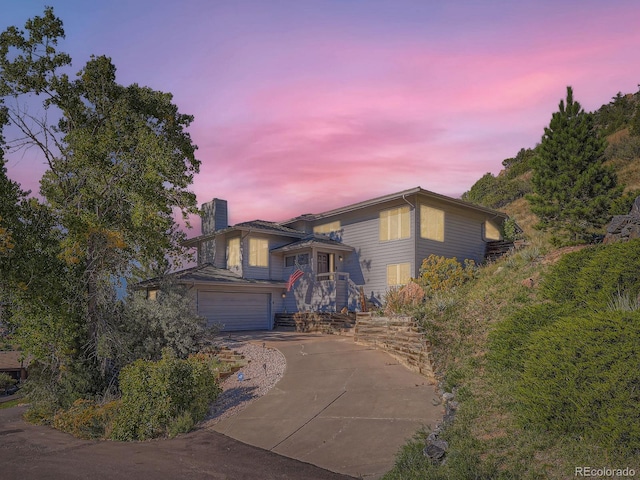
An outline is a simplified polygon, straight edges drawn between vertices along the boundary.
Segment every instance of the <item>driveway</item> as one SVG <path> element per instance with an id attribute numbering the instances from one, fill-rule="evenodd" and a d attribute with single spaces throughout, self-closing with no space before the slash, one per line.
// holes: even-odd
<path id="1" fill-rule="evenodd" d="M 285 375 L 275 387 L 238 414 L 222 421 L 213 427 L 216 431 L 247 444 L 333 471 L 367 479 L 376 479 L 392 468 L 397 451 L 422 426 L 432 427 L 442 419 L 442 406 L 433 406 L 440 401 L 434 387 L 422 376 L 410 371 L 386 353 L 354 342 L 352 337 L 293 333 L 266 332 L 238 335 L 237 339 L 259 342 L 280 350 L 288 360 Z"/>
<path id="2" fill-rule="evenodd" d="M 191 480 L 245 480 L 266 479 L 293 480 L 345 480 L 349 477 L 327 471 L 312 465 L 244 444 L 213 431 L 200 430 L 172 439 L 136 443 L 82 440 L 48 427 L 31 425 L 22 420 L 23 406 L 0 410 L 0 479 L 40 480 L 74 480 L 78 479 L 95 480 L 105 479 L 170 480 L 180 479 Z"/>

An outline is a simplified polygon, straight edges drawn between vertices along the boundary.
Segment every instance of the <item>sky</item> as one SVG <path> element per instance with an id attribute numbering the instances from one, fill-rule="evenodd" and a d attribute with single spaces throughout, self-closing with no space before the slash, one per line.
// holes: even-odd
<path id="1" fill-rule="evenodd" d="M 0 31 L 43 13 L 45 5 L 53 5 L 55 14 L 63 20 L 66 37 L 58 47 L 71 55 L 75 72 L 94 54 L 110 56 L 117 69 L 117 81 L 124 85 L 135 83 L 170 93 L 181 112 L 196 117 L 189 130 L 202 165 L 192 187 L 200 204 L 217 197 L 228 201 L 230 224 L 257 219 L 280 221 L 305 213 L 316 213 L 418 186 L 457 198 L 487 172 L 499 174 L 503 160 L 537 144 L 569 85 L 586 111 L 594 111 L 618 93 L 636 93 L 640 79 L 640 3 L 635 0 L 436 1 L 432 0 L 73 0 L 0 0 Z M 33 149 L 12 155 L 7 166 L 9 176 L 36 193 L 45 165 Z"/>

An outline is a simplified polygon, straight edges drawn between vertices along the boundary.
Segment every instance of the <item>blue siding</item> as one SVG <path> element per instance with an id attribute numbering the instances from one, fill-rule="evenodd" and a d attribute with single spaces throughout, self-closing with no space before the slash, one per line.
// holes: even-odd
<path id="1" fill-rule="evenodd" d="M 433 254 L 450 258 L 455 257 L 461 262 L 467 259 L 471 259 L 478 263 L 483 262 L 486 244 L 482 237 L 484 221 L 487 217 L 482 213 L 442 204 L 434 203 L 429 203 L 430 206 L 444 210 L 445 214 L 445 231 L 444 242 L 440 242 L 421 238 L 420 233 L 420 222 L 419 207 L 417 217 L 417 242 L 416 255 L 417 275 L 423 259 Z"/>
<path id="2" fill-rule="evenodd" d="M 350 305 L 357 302 L 357 287 L 364 286 L 365 296 L 371 301 L 377 304 L 381 304 L 388 289 L 387 282 L 387 264 L 409 263 L 413 272 L 415 268 L 415 219 L 414 208 L 410 207 L 410 237 L 406 239 L 384 241 L 380 241 L 380 211 L 409 205 L 402 200 L 382 204 L 357 211 L 325 218 L 316 222 L 319 224 L 340 219 L 342 229 L 337 236 L 343 243 L 355 247 L 356 251 L 345 258 L 344 270 L 350 274 L 350 278 L 356 291 L 350 294 Z"/>

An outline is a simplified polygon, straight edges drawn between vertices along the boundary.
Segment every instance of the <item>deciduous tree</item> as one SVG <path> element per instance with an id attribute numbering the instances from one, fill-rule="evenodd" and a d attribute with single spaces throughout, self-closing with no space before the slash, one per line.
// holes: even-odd
<path id="1" fill-rule="evenodd" d="M 189 214 L 197 212 L 195 195 L 188 189 L 201 164 L 195 157 L 196 146 L 192 142 L 187 129 L 194 118 L 179 112 L 170 94 L 133 84 L 126 87 L 116 82 L 116 68 L 107 56 L 92 57 L 74 78 L 67 73 L 72 58 L 56 50 L 59 39 L 64 37 L 62 21 L 55 16 L 51 8 L 47 8 L 43 16 L 27 21 L 24 31 L 12 26 L 0 35 L 0 96 L 6 100 L 8 120 L 22 133 L 7 140 L 9 150 L 32 147 L 38 148 L 49 166 L 41 181 L 41 193 L 60 233 L 60 250 L 57 256 L 70 271 L 79 272 L 76 285 L 63 294 L 75 296 L 66 300 L 82 320 L 76 333 L 84 337 L 83 350 L 90 356 L 97 356 L 99 339 L 110 328 L 105 313 L 112 307 L 114 279 L 130 278 L 137 266 L 168 267 L 168 258 L 178 258 L 183 251 L 181 245 L 184 235 L 174 218 L 174 213 L 179 212 L 186 223 Z M 32 115 L 22 99 L 26 95 L 41 100 L 43 116 Z"/>

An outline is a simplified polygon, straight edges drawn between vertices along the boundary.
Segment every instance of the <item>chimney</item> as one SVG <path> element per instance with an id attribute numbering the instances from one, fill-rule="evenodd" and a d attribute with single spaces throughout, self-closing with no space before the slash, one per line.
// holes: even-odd
<path id="1" fill-rule="evenodd" d="M 225 200 L 214 198 L 213 200 L 202 205 L 202 221 L 201 226 L 202 234 L 205 235 L 213 233 L 218 230 L 220 230 L 228 227 L 227 201 Z"/>

